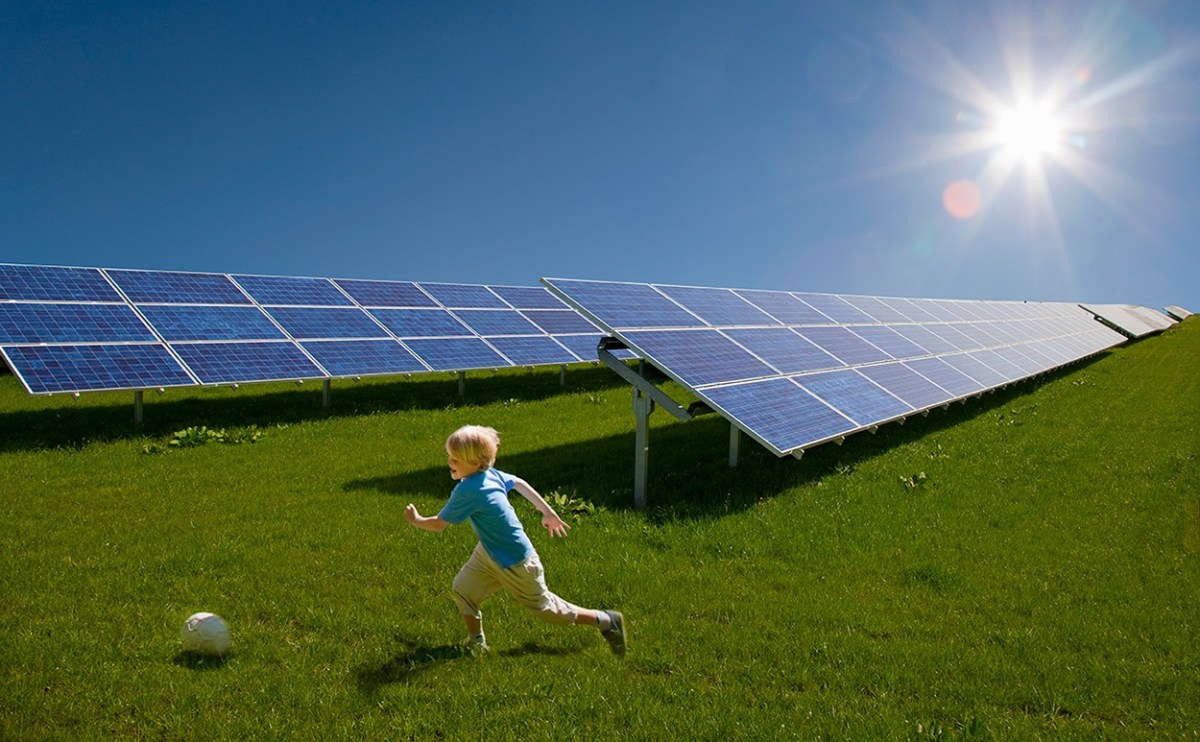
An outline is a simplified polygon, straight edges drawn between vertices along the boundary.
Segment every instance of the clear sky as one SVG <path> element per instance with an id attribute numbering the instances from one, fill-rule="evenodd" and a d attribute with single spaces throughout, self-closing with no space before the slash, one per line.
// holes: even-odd
<path id="1" fill-rule="evenodd" d="M 1193 0 L 912 0 L 905 2 L 787 0 L 685 1 L 384 2 L 45 2 L 14 0 L 0 6 L 0 262 L 529 285 L 546 276 L 880 295 L 1180 305 L 1200 313 L 1200 3 Z"/>

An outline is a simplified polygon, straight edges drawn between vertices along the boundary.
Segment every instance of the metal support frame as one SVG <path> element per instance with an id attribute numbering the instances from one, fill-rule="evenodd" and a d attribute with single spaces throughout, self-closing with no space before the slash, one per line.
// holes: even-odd
<path id="1" fill-rule="evenodd" d="M 142 424 L 144 416 L 144 394 L 143 390 L 134 390 L 134 420 L 135 424 Z"/>
<path id="2" fill-rule="evenodd" d="M 560 386 L 566 387 L 566 380 L 567 364 L 560 365 L 560 375 L 559 373 Z"/>
<path id="3" fill-rule="evenodd" d="M 465 371 L 460 371 L 457 373 L 458 381 L 458 396 L 461 398 L 465 397 Z"/>
<path id="4" fill-rule="evenodd" d="M 324 379 L 323 381 L 322 402 L 323 409 L 329 409 L 331 406 L 331 379 Z"/>

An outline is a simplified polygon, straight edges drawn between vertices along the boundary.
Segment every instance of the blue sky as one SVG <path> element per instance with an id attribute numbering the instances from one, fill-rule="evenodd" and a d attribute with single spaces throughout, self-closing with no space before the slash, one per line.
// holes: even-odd
<path id="1" fill-rule="evenodd" d="M 804 0 L 713 3 L 685 2 L 36 2 L 21 0 L 0 9 L 0 262 L 530 285 L 545 276 L 923 297 L 1086 301 L 1200 307 L 1200 4 L 1186 0 L 815 2 Z"/>

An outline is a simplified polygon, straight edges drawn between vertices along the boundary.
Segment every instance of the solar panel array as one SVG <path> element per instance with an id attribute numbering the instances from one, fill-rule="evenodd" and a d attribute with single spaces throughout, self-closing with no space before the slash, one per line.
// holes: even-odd
<path id="1" fill-rule="evenodd" d="M 1126 340 L 1075 304 L 1004 301 L 965 301 L 853 296 L 543 278 L 548 287 L 624 344 L 780 456 L 997 388 L 1098 353 Z"/>
<path id="2" fill-rule="evenodd" d="M 1192 315 L 1193 313 L 1182 307 L 1174 305 L 1165 308 L 1168 315 L 1177 320 L 1181 321 Z"/>
<path id="3" fill-rule="evenodd" d="M 245 275 L 0 264 L 0 351 L 31 394 L 353 377 L 520 366 L 559 365 L 595 361 L 600 330 L 542 287 L 525 287 Z"/>
<path id="4" fill-rule="evenodd" d="M 1081 306 L 1102 321 L 1131 338 L 1140 338 L 1167 329 L 1176 322 L 1170 317 L 1148 307 L 1126 304 L 1107 304 L 1103 305 L 1087 304 Z"/>

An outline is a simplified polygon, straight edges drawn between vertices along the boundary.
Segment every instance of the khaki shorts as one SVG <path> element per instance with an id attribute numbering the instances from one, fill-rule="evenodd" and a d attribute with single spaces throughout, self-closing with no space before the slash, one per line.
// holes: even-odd
<path id="1" fill-rule="evenodd" d="M 562 599 L 547 589 L 543 568 L 537 553 L 508 569 L 502 569 L 488 554 L 481 544 L 477 544 L 470 557 L 455 577 L 452 587 L 454 597 L 462 614 L 481 620 L 480 604 L 502 587 L 515 598 L 518 603 L 546 622 L 560 624 L 573 624 L 582 609 Z"/>

